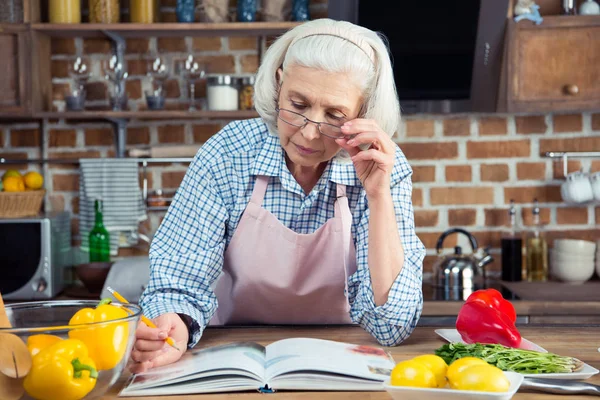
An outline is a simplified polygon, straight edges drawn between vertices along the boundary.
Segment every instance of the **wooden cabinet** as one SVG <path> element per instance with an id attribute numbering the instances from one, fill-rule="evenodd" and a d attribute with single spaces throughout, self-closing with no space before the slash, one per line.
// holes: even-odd
<path id="1" fill-rule="evenodd" d="M 507 86 L 507 112 L 541 112 L 595 110 L 600 109 L 600 16 L 546 16 L 542 25 L 535 25 L 527 21 L 516 23 L 510 20 L 508 33 Z"/>
<path id="2" fill-rule="evenodd" d="M 0 113 L 5 114 L 23 115 L 27 113 L 31 110 L 31 106 L 29 70 L 30 66 L 30 55 L 29 48 L 30 44 L 29 33 L 24 27 L 20 26 L 1 25 L 0 38 Z"/>

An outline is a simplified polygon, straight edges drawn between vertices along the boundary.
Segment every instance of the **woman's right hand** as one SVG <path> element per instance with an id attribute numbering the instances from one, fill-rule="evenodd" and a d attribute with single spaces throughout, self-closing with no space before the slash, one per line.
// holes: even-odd
<path id="1" fill-rule="evenodd" d="M 132 373 L 141 373 L 153 368 L 175 362 L 184 354 L 187 348 L 188 338 L 188 328 L 179 315 L 175 313 L 166 313 L 152 320 L 158 328 L 151 328 L 140 321 L 136 330 L 134 347 L 131 354 L 131 358 L 132 362 L 129 368 Z M 178 350 L 166 343 L 165 339 L 170 336 L 176 343 Z"/>

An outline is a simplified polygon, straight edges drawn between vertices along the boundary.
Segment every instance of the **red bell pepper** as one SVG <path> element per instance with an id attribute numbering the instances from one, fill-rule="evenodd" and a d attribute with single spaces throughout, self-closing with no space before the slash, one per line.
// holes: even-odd
<path id="1" fill-rule="evenodd" d="M 510 318 L 512 322 L 516 322 L 516 313 L 514 307 L 510 301 L 505 300 L 500 292 L 495 289 L 485 289 L 481 290 L 478 290 L 474 292 L 467 298 L 466 302 L 479 302 L 490 307 L 495 309 L 505 314 Z"/>
<path id="2" fill-rule="evenodd" d="M 456 322 L 456 329 L 460 334 L 464 342 L 469 343 L 500 344 L 509 347 L 518 348 L 521 342 L 521 336 L 512 320 L 506 314 L 479 301 L 472 301 L 464 303 L 459 312 Z"/>

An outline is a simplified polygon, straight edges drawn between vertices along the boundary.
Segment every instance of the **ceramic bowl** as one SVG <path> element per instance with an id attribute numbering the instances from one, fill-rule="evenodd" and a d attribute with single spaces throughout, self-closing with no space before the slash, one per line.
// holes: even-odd
<path id="1" fill-rule="evenodd" d="M 135 340 L 135 331 L 141 317 L 142 311 L 138 305 L 113 303 L 114 305 L 125 309 L 127 316 L 113 321 L 92 323 L 76 325 L 69 325 L 69 321 L 74 314 L 85 308 L 95 308 L 100 301 L 50 301 L 6 304 L 6 313 L 13 328 L 0 328 L 0 335 L 15 335 L 25 344 L 41 337 L 36 335 L 52 335 L 63 340 L 72 337 L 83 338 L 84 345 L 88 350 L 93 347 L 90 351 L 90 358 L 95 362 L 98 369 L 98 376 L 92 389 L 83 399 L 101 398 L 118 381 L 128 361 Z M 2 385 L 14 385 L 15 391 L 10 398 L 15 400 L 48 399 L 45 395 L 30 396 L 25 390 L 24 379 L 15 379 L 7 382 Z M 98 340 L 99 336 L 103 337 L 107 340 Z"/>
<path id="2" fill-rule="evenodd" d="M 596 250 L 596 243 L 591 241 L 572 239 L 556 239 L 554 241 L 553 248 L 558 251 L 562 253 L 575 253 L 579 255 L 588 255 L 593 256 Z"/>
<path id="3" fill-rule="evenodd" d="M 579 262 L 589 262 L 593 263 L 595 260 L 595 254 L 589 255 L 582 255 L 575 253 L 562 252 L 552 248 L 549 252 L 550 257 L 554 257 L 554 258 L 563 262 L 568 262 L 572 261 Z"/>
<path id="4" fill-rule="evenodd" d="M 593 261 L 589 262 L 569 261 L 561 261 L 553 257 L 550 257 L 550 275 L 556 279 L 565 282 L 576 284 L 584 283 L 590 279 L 594 274 L 595 264 Z"/>
<path id="5" fill-rule="evenodd" d="M 394 400 L 418 400 L 433 399 L 456 400 L 509 400 L 516 394 L 524 379 L 523 375 L 513 372 L 503 372 L 510 381 L 510 386 L 508 392 L 491 392 L 473 391 L 457 390 L 446 388 L 439 388 L 433 389 L 398 386 L 394 386 L 390 385 L 389 379 L 384 382 L 384 388 Z"/>
<path id="6" fill-rule="evenodd" d="M 102 290 L 107 277 L 113 262 L 96 262 L 94 263 L 86 263 L 75 266 L 75 271 L 78 277 L 90 293 L 96 294 L 100 294 Z"/>

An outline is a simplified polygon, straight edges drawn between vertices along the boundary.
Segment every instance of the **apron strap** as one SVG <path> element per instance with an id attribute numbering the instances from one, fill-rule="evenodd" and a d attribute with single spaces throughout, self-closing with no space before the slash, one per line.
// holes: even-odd
<path id="1" fill-rule="evenodd" d="M 259 206 L 263 206 L 262 205 L 268 184 L 269 177 L 265 176 L 259 175 L 256 179 L 250 202 L 255 204 Z"/>
<path id="2" fill-rule="evenodd" d="M 350 248 L 352 216 L 349 207 L 348 199 L 346 195 L 346 186 L 341 184 L 336 184 L 336 200 L 334 210 L 335 208 L 335 217 L 341 219 L 344 250 L 345 251 Z M 348 290 L 348 277 L 349 259 L 348 261 L 349 254 L 344 257 L 344 293 L 347 299 L 349 295 Z M 351 309 L 347 300 L 346 304 L 347 312 Z"/>

